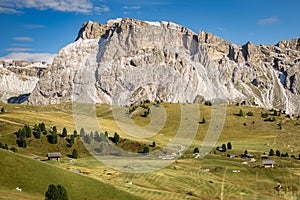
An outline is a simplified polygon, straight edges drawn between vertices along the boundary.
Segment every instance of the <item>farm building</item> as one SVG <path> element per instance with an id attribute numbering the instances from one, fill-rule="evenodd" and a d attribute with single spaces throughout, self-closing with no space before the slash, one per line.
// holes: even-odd
<path id="1" fill-rule="evenodd" d="M 242 155 L 242 158 L 246 158 L 244 159 L 248 158 L 249 159 L 254 158 L 254 155 L 249 153 Z"/>
<path id="2" fill-rule="evenodd" d="M 268 159 L 268 155 L 261 155 L 261 159 L 263 160 L 267 160 Z"/>
<path id="3" fill-rule="evenodd" d="M 47 154 L 48 160 L 55 160 L 60 161 L 61 157 L 61 154 L 59 152 L 55 152 L 53 153 L 49 153 Z"/>
<path id="4" fill-rule="evenodd" d="M 267 168 L 273 168 L 274 166 L 275 161 L 273 160 L 264 160 L 263 163 L 264 167 Z"/>

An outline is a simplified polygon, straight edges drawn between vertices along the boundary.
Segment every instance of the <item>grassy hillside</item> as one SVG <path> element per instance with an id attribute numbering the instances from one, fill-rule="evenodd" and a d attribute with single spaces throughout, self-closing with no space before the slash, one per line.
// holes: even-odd
<path id="1" fill-rule="evenodd" d="M 101 182 L 91 178 L 61 169 L 49 164 L 38 161 L 4 150 L 0 150 L 0 175 L 0 199 L 9 199 L 13 200 L 22 199 L 43 199 L 48 186 L 50 183 L 64 185 L 68 192 L 69 198 L 73 200 L 77 199 L 80 200 L 85 199 L 89 200 L 94 199 L 105 199 L 109 200 L 114 199 L 141 199 L 139 198 L 119 190 L 109 184 Z M 22 188 L 22 193 L 15 190 L 16 186 Z"/>
<path id="2" fill-rule="evenodd" d="M 146 174 L 133 174 L 121 172 L 104 165 L 89 155 L 78 137 L 73 147 L 69 148 L 64 138 L 60 138 L 57 145 L 49 144 L 45 136 L 40 139 L 28 139 L 28 147 L 24 149 L 16 146 L 16 136 L 11 134 L 27 123 L 31 126 L 37 123 L 44 122 L 47 127 L 57 126 L 59 134 L 64 126 L 71 134 L 75 127 L 70 103 L 37 107 L 24 105 L 4 105 L 8 112 L 0 114 L 0 142 L 7 143 L 9 147 L 16 147 L 19 154 L 30 156 L 37 155 L 42 156 L 51 151 L 60 151 L 63 156 L 62 162 L 47 162 L 48 164 L 40 163 L 27 158 L 23 165 L 28 162 L 38 163 L 31 169 L 38 169 L 41 164 L 55 171 L 60 168 L 62 173 L 71 173 L 66 170 L 79 170 L 87 172 L 92 181 L 110 184 L 123 191 L 148 199 L 254 199 L 264 198 L 269 199 L 293 199 L 298 200 L 300 196 L 300 161 L 290 157 L 292 154 L 298 158 L 300 151 L 299 141 L 300 129 L 300 120 L 286 114 L 274 115 L 274 111 L 258 107 L 226 105 L 226 115 L 224 124 L 216 124 L 212 123 L 214 107 L 210 106 L 199 105 L 200 113 L 198 120 L 194 119 L 189 122 L 193 126 L 197 126 L 198 130 L 192 144 L 181 159 L 162 169 Z M 161 103 L 160 107 L 164 108 L 167 116 L 165 125 L 157 134 L 150 138 L 140 139 L 132 137 L 118 127 L 109 105 L 97 105 L 96 112 L 102 131 L 108 131 L 111 137 L 115 131 L 119 133 L 122 139 L 126 138 L 133 146 L 122 143 L 128 150 L 136 151 L 138 144 L 148 145 L 155 141 L 158 148 L 167 145 L 177 132 L 181 119 L 181 104 Z M 201 148 L 204 139 L 209 128 L 223 125 L 221 134 L 215 146 L 231 142 L 234 148 L 224 153 L 212 150 L 209 155 L 202 159 L 195 159 L 193 153 L 195 147 Z M 264 153 L 268 154 L 270 149 L 278 150 L 282 153 L 288 153 L 289 157 L 281 157 L 273 156 L 269 158 L 275 161 L 275 169 L 263 169 L 260 157 Z M 161 118 L 152 114 L 143 118 L 144 108 L 140 107 L 134 111 L 132 118 L 135 123 L 142 127 L 150 123 L 151 118 Z M 22 158 L 14 154 L 5 153 L 7 166 L 2 169 L 8 174 L 13 173 L 12 168 L 17 162 L 9 159 Z M 45 192 L 48 182 L 44 188 L 32 188 L 24 195 L 32 195 L 32 200 Z M 10 194 L 21 195 L 14 191 L 15 185 L 1 186 L 0 194 L 6 195 Z M 78 149 L 80 158 L 71 163 L 67 156 L 74 148 Z M 256 160 L 252 162 L 248 159 L 243 159 L 239 157 L 245 150 L 254 155 Z M 278 192 L 274 188 L 279 182 L 283 188 Z M 235 154 L 237 158 L 226 158 L 227 153 Z M 199 123 L 204 117 L 206 123 Z M 242 109 L 243 115 L 238 115 Z M 261 116 L 267 112 L 267 117 Z M 57 179 L 55 183 L 60 183 Z"/>

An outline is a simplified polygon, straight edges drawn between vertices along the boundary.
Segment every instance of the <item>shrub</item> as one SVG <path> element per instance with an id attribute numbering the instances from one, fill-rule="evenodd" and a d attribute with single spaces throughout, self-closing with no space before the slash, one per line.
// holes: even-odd
<path id="1" fill-rule="evenodd" d="M 206 100 L 205 102 L 204 100 L 204 105 L 208 106 L 212 106 L 212 103 L 211 102 Z"/>
<path id="2" fill-rule="evenodd" d="M 199 149 L 196 147 L 195 149 L 194 147 L 193 153 L 199 153 Z"/>
<path id="3" fill-rule="evenodd" d="M 245 115 L 249 116 L 253 116 L 254 115 L 253 112 L 249 112 L 251 111 L 247 112 L 247 114 Z"/>

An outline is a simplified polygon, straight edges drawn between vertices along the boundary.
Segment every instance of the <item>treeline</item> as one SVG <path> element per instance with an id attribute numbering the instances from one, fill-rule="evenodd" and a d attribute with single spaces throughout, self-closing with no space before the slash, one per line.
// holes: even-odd
<path id="1" fill-rule="evenodd" d="M 64 127 L 61 134 L 58 134 L 57 128 L 58 127 L 54 126 L 51 128 L 47 129 L 44 123 L 34 124 L 33 128 L 30 128 L 30 126 L 26 124 L 25 124 L 23 128 L 19 129 L 16 133 L 16 137 L 18 138 L 17 143 L 19 147 L 27 148 L 26 139 L 28 138 L 32 138 L 32 136 L 36 139 L 41 139 L 41 135 L 45 135 L 47 138 L 49 143 L 52 144 L 57 144 L 58 142 L 58 137 L 66 138 L 68 135 L 67 129 Z M 70 135 L 70 139 L 68 140 L 69 144 L 69 148 L 73 146 L 75 141 L 75 137 L 77 137 L 77 132 L 78 131 L 74 130 L 73 134 Z"/>

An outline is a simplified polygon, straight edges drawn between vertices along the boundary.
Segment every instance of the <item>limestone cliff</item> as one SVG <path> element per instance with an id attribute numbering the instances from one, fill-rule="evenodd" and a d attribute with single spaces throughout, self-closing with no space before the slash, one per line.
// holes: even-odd
<path id="1" fill-rule="evenodd" d="M 299 64 L 300 60 L 299 45 L 299 39 L 282 41 L 275 45 L 255 45 L 249 42 L 242 46 L 233 44 L 212 34 L 201 31 L 197 34 L 182 26 L 169 22 L 150 22 L 124 18 L 108 21 L 105 25 L 95 22 L 84 23 L 75 42 L 68 45 L 62 49 L 54 60 L 52 66 L 48 68 L 40 79 L 36 87 L 28 99 L 28 103 L 41 105 L 69 101 L 80 98 L 84 92 L 89 94 L 90 100 L 97 103 L 105 103 L 125 105 L 145 99 L 175 102 L 185 102 L 200 103 L 206 100 L 224 99 L 228 102 L 243 102 L 281 109 L 291 113 L 300 113 L 300 101 Z"/>

